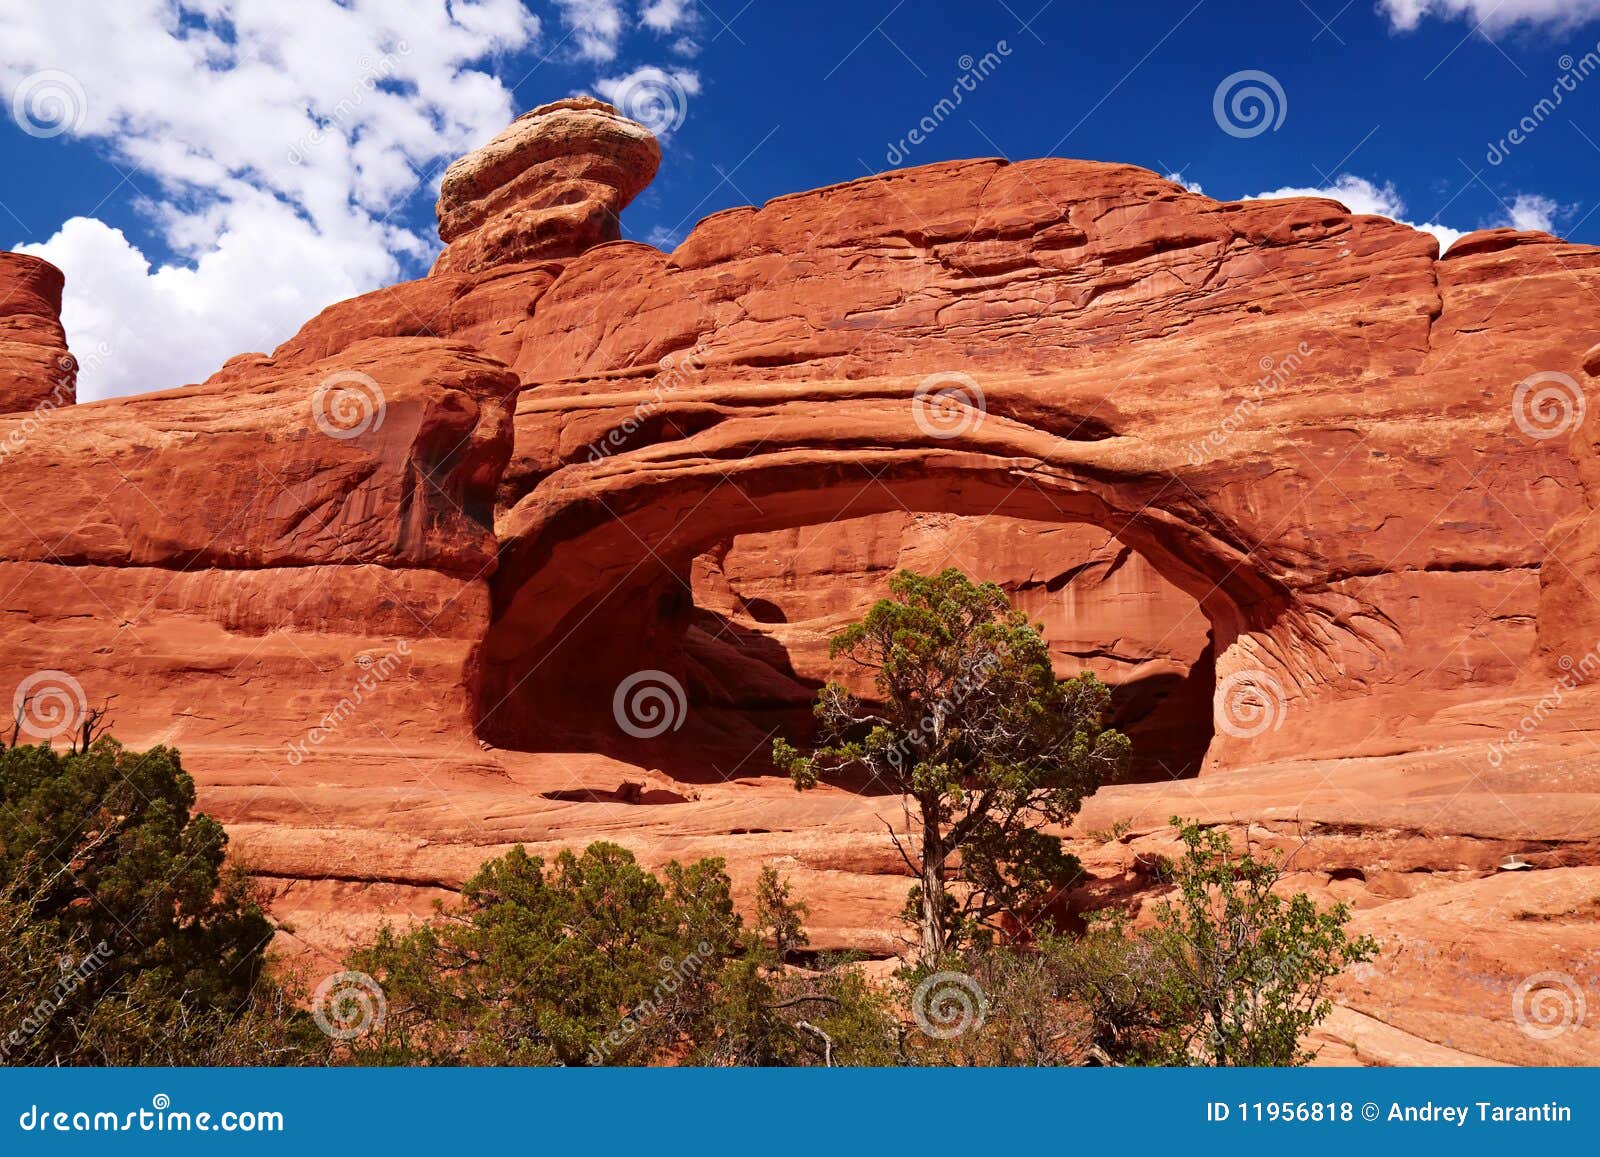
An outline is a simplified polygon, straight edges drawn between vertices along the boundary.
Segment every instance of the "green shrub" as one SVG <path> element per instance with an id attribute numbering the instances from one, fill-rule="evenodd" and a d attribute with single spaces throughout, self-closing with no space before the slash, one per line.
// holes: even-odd
<path id="1" fill-rule="evenodd" d="M 822 743 L 808 755 L 781 739 L 774 744 L 774 761 L 789 771 L 798 790 L 814 787 L 823 777 L 854 771 L 900 792 L 916 836 L 914 852 L 899 851 L 918 882 L 908 902 L 908 916 L 918 927 L 922 963 L 932 968 L 967 943 L 986 941 L 1002 917 L 1026 919 L 1079 876 L 1079 864 L 1045 828 L 1068 821 L 1088 794 L 1123 765 L 1129 746 L 1126 737 L 1103 726 L 1110 693 L 1091 673 L 1058 682 L 1041 629 L 1012 607 L 994 583 L 975 584 L 958 570 L 948 569 L 932 577 L 901 570 L 891 581 L 891 598 L 879 601 L 862 620 L 833 639 L 830 652 L 873 674 L 877 701 L 864 703 L 837 682 L 823 688 L 815 707 Z"/>
<path id="2" fill-rule="evenodd" d="M 85 751 L 56 752 L 46 745 L 0 748 L 0 1051 L 8 1063 L 203 1063 L 232 1024 L 278 1002 L 261 976 L 272 930 L 243 873 L 225 863 L 227 837 L 216 821 L 193 813 L 194 787 L 175 750 L 163 747 L 133 753 L 110 738 L 99 738 Z"/>
<path id="3" fill-rule="evenodd" d="M 762 880 L 764 929 L 747 930 L 735 909 L 720 859 L 668 865 L 658 880 L 617 844 L 595 843 L 579 855 L 563 851 L 549 868 L 519 847 L 485 866 L 464 886 L 461 903 L 406 934 L 385 927 L 374 945 L 352 955 L 350 966 L 373 977 L 382 988 L 388 1011 L 376 1031 L 351 1041 L 350 1057 L 361 1063 L 621 1065 L 661 1063 L 746 1064 L 868 1063 L 878 1042 L 874 1008 L 869 990 L 845 975 L 796 979 L 782 966 L 780 957 L 803 941 L 797 910 L 774 875 Z"/>

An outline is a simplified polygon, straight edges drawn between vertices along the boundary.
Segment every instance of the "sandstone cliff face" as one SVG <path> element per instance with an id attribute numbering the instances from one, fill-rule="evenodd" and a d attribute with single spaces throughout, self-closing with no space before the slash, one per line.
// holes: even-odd
<path id="1" fill-rule="evenodd" d="M 0 252 L 0 413 L 70 405 L 75 401 L 77 363 L 68 351 L 64 332 L 59 321 L 63 287 L 63 274 L 44 260 L 17 253 Z"/>
<path id="2" fill-rule="evenodd" d="M 420 340 L 352 345 L 337 359 L 279 373 L 269 358 L 230 368 L 204 386 L 79 407 L 50 425 L 51 437 L 33 439 L 11 456 L 13 509 L 0 514 L 0 551 L 8 560 L 109 565 L 248 568 L 372 563 L 476 575 L 493 561 L 496 545 L 491 526 L 493 489 L 510 451 L 510 419 L 518 382 L 501 366 L 461 343 Z"/>
<path id="3" fill-rule="evenodd" d="M 1542 592 L 1538 629 L 1541 667 L 1559 676 L 1592 654 L 1600 653 L 1600 496 L 1600 407 L 1589 408 L 1586 400 L 1600 381 L 1600 347 L 1600 343 L 1588 350 L 1582 359 L 1582 373 L 1546 375 L 1524 394 L 1531 421 L 1543 423 L 1538 428 L 1558 444 L 1567 428 L 1573 430 L 1569 448 L 1577 469 L 1583 496 L 1581 503 L 1549 531 L 1546 565 L 1540 569 Z"/>
<path id="4" fill-rule="evenodd" d="M 58 411 L 7 459 L 7 503 L 0 510 L 0 580 L 8 621 L 8 672 L 70 669 L 79 696 L 95 702 L 114 697 L 118 735 L 130 742 L 238 742 L 274 748 L 278 762 L 366 679 L 379 659 L 391 701 L 384 716 L 370 710 L 334 726 L 339 746 L 413 741 L 471 730 L 468 686 L 487 615 L 486 572 L 493 567 L 492 494 L 509 452 L 516 377 L 467 346 L 431 338 L 352 345 L 335 361 L 281 372 L 267 358 L 240 359 L 203 386 Z M 0 416 L 0 443 L 31 419 Z"/>
<path id="5" fill-rule="evenodd" d="M 419 912 L 513 842 L 544 852 L 606 837 L 649 862 L 719 854 L 745 895 L 763 865 L 776 865 L 812 905 L 812 945 L 891 956 L 907 881 L 885 830 L 905 824 L 893 800 L 834 788 L 798 796 L 765 763 L 770 737 L 830 675 L 825 636 L 879 595 L 893 567 L 957 565 L 1003 583 L 1046 630 L 1063 674 L 1086 665 L 1113 681 L 1151 782 L 1102 790 L 1068 835 L 1092 873 L 1075 906 L 1142 902 L 1176 811 L 1293 851 L 1317 895 L 1351 901 L 1390 951 L 1389 962 L 1344 981 L 1329 1060 L 1545 1060 L 1509 1016 L 1484 1013 L 1527 960 L 1600 986 L 1592 865 L 1600 862 L 1600 767 L 1594 735 L 1595 521 L 1600 435 L 1577 401 L 1600 367 L 1588 318 L 1600 278 L 1600 250 L 1504 229 L 1468 236 L 1442 260 L 1431 237 L 1321 200 L 1220 204 L 1129 166 L 1062 160 L 956 162 L 885 174 L 711 216 L 672 253 L 618 240 L 617 215 L 656 171 L 656 142 L 597 101 L 539 108 L 449 170 L 438 206 L 444 252 L 431 276 L 331 306 L 271 355 L 242 355 L 200 387 L 0 419 L 6 506 L 0 507 L 1 691 L 38 672 L 69 676 L 86 702 L 112 696 L 117 732 L 132 743 L 173 742 L 295 931 L 284 946 L 325 955 L 384 916 Z M 59 385 L 59 275 L 9 254 L 0 268 L 0 403 L 30 410 Z M 648 670 L 682 688 L 665 728 L 642 737 L 615 716 L 618 683 Z M 1564 417 L 1536 399 L 1560 377 L 1580 387 Z M 1532 706 L 1575 670 L 1555 707 Z M 1536 870 L 1494 875 L 1510 853 Z"/>
<path id="6" fill-rule="evenodd" d="M 1578 313 L 1600 274 L 1596 251 L 1528 234 L 1466 243 L 1442 262 L 1430 237 L 1317 200 L 1222 205 L 1125 166 L 1053 161 L 953 163 L 889 174 L 709 218 L 671 256 L 632 244 L 601 246 L 574 260 L 540 300 L 513 365 L 530 385 L 519 408 L 515 456 L 502 487 L 495 626 L 488 643 L 487 698 L 521 719 L 573 687 L 565 654 L 583 655 L 599 687 L 644 664 L 672 671 L 685 625 L 673 599 L 694 557 L 729 536 L 899 509 L 1089 523 L 1116 535 L 1200 604 L 1215 629 L 1218 682 L 1267 689 L 1276 718 L 1246 745 L 1220 735 L 1210 758 L 1220 767 L 1298 751 L 1358 751 L 1427 696 L 1510 682 L 1530 651 L 1545 534 L 1580 502 L 1574 462 L 1512 423 L 1513 386 L 1535 370 L 1578 366 L 1589 335 L 1532 320 Z M 1324 704 L 1360 699 L 1362 727 Z"/>

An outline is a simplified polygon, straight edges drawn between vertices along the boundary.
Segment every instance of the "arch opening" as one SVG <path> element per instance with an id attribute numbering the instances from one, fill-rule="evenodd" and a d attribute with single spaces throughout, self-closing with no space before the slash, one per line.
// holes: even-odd
<path id="1" fill-rule="evenodd" d="M 777 726 L 787 737 L 809 732 L 815 691 L 827 680 L 840 680 L 862 697 L 872 697 L 871 681 L 828 653 L 830 638 L 888 594 L 889 578 L 901 568 L 930 574 L 953 566 L 979 581 L 993 581 L 1043 631 L 1058 679 L 1091 671 L 1112 689 L 1112 724 L 1130 735 L 1134 749 L 1126 779 L 1158 782 L 1197 774 L 1212 737 L 1212 696 L 1215 680 L 1210 624 L 1196 599 L 1171 584 L 1138 552 L 1089 524 L 899 511 L 729 538 L 695 558 L 690 572 L 694 610 L 684 643 L 691 710 L 740 717 L 762 733 Z"/>
<path id="2" fill-rule="evenodd" d="M 765 765 L 739 712 L 689 711 L 690 689 L 701 703 L 716 701 L 719 681 L 695 653 L 713 607 L 696 597 L 696 561 L 741 538 L 880 516 L 968 519 L 993 524 L 1031 524 L 1034 538 L 1070 533 L 1091 535 L 1091 545 L 1126 552 L 1169 588 L 1190 600 L 1210 630 L 1210 651 L 1119 688 L 1119 709 L 1155 734 L 1173 717 L 1154 710 L 1177 697 L 1189 705 L 1182 727 L 1169 727 L 1165 748 L 1146 739 L 1141 778 L 1178 776 L 1214 762 L 1227 741 L 1185 743 L 1205 722 L 1215 677 L 1246 657 L 1252 666 L 1276 663 L 1281 630 L 1294 628 L 1294 597 L 1260 568 L 1249 551 L 1218 536 L 1204 512 L 1170 504 L 1169 480 L 1055 468 L 960 452 L 921 453 L 826 466 L 784 455 L 649 470 L 606 462 L 562 470 L 546 478 L 501 518 L 501 565 L 493 579 L 494 617 L 477 658 L 476 707 L 480 736 L 498 747 L 521 750 L 598 751 L 692 780 L 729 777 Z M 743 646 L 721 657 L 740 661 L 743 702 L 797 698 L 781 636 L 797 608 L 754 589 L 738 604 Z M 623 727 L 616 692 L 644 673 L 663 677 L 682 717 L 663 730 Z M 1085 561 L 1081 542 L 1034 573 L 1012 575 L 1016 588 L 1044 590 Z M 974 577 L 1005 579 L 978 565 Z"/>

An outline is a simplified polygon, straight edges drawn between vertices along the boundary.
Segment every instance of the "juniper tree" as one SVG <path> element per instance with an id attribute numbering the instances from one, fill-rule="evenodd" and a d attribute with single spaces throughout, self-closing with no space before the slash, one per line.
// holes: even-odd
<path id="1" fill-rule="evenodd" d="M 1077 875 L 1077 864 L 1048 827 L 1069 821 L 1085 796 L 1123 765 L 1129 745 L 1125 736 L 1104 726 L 1110 691 L 1089 672 L 1062 682 L 1055 677 L 1045 638 L 995 583 L 975 583 L 955 568 L 930 577 L 902 570 L 891 581 L 891 594 L 833 640 L 829 651 L 870 674 L 876 694 L 867 702 L 835 681 L 822 688 L 815 706 L 820 744 L 807 755 L 780 738 L 773 755 L 803 791 L 827 777 L 855 771 L 900 792 L 916 842 L 911 852 L 894 836 L 900 855 L 917 878 L 906 913 L 918 926 L 922 963 L 932 966 L 966 939 L 983 939 L 1002 914 L 1026 916 Z"/>
<path id="2" fill-rule="evenodd" d="M 226 861 L 227 836 L 217 821 L 194 811 L 195 787 L 173 748 L 130 751 L 112 739 L 83 734 L 89 745 L 59 752 L 45 744 L 0 748 L 0 1059 L 8 1063 L 189 1063 L 199 1057 L 193 1025 L 212 1025 L 211 1038 L 242 1017 L 254 1021 L 256 1005 L 275 996 L 262 974 L 273 930 L 242 870 Z M 292 1029 L 287 1013 L 273 1031 Z M 216 1061 L 223 1055 L 212 1048 L 203 1057 Z M 263 1051 L 250 1059 L 280 1061 Z M 231 1059 L 248 1054 L 245 1041 Z"/>

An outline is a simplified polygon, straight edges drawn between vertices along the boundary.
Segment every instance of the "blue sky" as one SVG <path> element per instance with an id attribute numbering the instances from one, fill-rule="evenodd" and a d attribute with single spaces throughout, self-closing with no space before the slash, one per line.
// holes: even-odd
<path id="1" fill-rule="evenodd" d="M 84 397 L 162 388 L 203 377 L 235 351 L 270 348 L 329 302 L 425 271 L 437 247 L 431 207 L 442 167 L 526 108 L 579 91 L 603 94 L 665 130 L 663 171 L 624 218 L 626 235 L 669 247 L 713 211 L 900 166 L 962 157 L 1059 155 L 1130 162 L 1180 177 L 1222 200 L 1292 189 L 1332 191 L 1354 207 L 1433 227 L 1445 242 L 1460 231 L 1514 222 L 1600 245 L 1600 0 L 1185 0 L 1123 4 L 1028 0 L 708 0 L 415 0 L 123 0 L 56 0 L 0 13 L 0 243 L 41 253 L 69 272 L 68 334 L 84 365 Z M 1230 113 L 1227 97 L 1253 85 L 1271 105 L 1270 126 L 1245 120 L 1258 103 Z"/>

